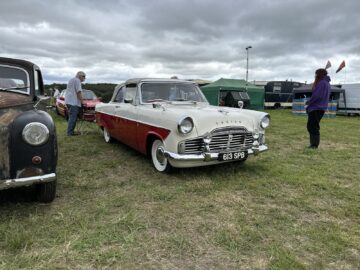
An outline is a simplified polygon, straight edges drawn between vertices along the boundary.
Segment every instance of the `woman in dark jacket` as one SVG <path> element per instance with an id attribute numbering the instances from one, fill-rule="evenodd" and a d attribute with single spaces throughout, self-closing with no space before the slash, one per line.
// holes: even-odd
<path id="1" fill-rule="evenodd" d="M 313 84 L 312 92 L 312 96 L 306 103 L 306 109 L 308 116 L 307 129 L 309 133 L 310 137 L 310 145 L 307 147 L 315 149 L 318 148 L 320 141 L 320 122 L 324 114 L 327 109 L 328 105 L 330 90 L 330 78 L 327 74 L 326 69 L 318 69 L 315 73 L 315 80 Z"/>

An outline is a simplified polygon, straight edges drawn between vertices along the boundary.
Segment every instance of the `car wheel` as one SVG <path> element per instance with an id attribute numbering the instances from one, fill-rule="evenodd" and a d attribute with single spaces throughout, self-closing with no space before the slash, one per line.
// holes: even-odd
<path id="1" fill-rule="evenodd" d="M 113 142 L 113 139 L 108 132 L 108 131 L 104 126 L 103 131 L 103 136 L 106 143 L 110 143 Z"/>
<path id="2" fill-rule="evenodd" d="M 51 202 L 54 200 L 56 193 L 56 181 L 52 181 L 52 182 L 45 183 L 37 185 L 37 199 L 38 201 L 46 203 Z"/>
<path id="3" fill-rule="evenodd" d="M 164 152 L 165 148 L 163 142 L 160 140 L 155 140 L 152 145 L 151 150 L 151 156 L 154 167 L 160 172 L 163 172 L 170 173 L 172 169 L 172 167 L 169 162 L 167 158 L 165 157 Z"/>

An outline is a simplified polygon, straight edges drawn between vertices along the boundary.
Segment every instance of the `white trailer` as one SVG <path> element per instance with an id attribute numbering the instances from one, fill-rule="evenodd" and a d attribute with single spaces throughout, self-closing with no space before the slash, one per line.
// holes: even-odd
<path id="1" fill-rule="evenodd" d="M 337 113 L 342 114 L 348 114 L 346 115 L 356 114 L 360 115 L 360 83 L 354 83 L 352 84 L 343 84 L 341 88 L 344 89 L 346 94 L 345 101 L 343 96 L 340 97 L 339 102 L 338 109 Z"/>

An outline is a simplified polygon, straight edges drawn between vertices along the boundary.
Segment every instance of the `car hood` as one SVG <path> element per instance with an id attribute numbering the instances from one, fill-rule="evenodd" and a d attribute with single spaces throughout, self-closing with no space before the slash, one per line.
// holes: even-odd
<path id="1" fill-rule="evenodd" d="M 98 105 L 100 102 L 99 100 L 82 100 L 82 104 L 89 107 L 95 107 L 97 103 Z"/>
<path id="2" fill-rule="evenodd" d="M 178 121 L 185 117 L 190 117 L 193 119 L 195 128 L 198 134 L 196 135 L 200 136 L 212 130 L 219 128 L 233 126 L 240 126 L 244 127 L 250 131 L 252 131 L 261 129 L 259 125 L 261 118 L 267 114 L 267 113 L 250 110 L 236 108 L 213 106 L 205 104 L 193 104 L 189 105 L 173 104 L 162 104 L 160 109 L 162 109 L 164 114 L 168 115 L 167 119 L 177 120 Z"/>
<path id="3" fill-rule="evenodd" d="M 0 109 L 4 109 L 14 107 L 21 106 L 25 105 L 32 104 L 32 99 L 30 96 L 17 93 L 13 92 L 4 92 L 0 91 Z"/>

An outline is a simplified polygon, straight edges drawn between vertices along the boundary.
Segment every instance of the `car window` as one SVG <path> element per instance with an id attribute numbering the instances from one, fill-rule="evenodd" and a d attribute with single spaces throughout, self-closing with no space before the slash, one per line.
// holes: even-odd
<path id="1" fill-rule="evenodd" d="M 20 68 L 2 65 L 0 65 L 0 89 L 6 89 L 10 91 L 12 91 L 24 93 L 30 93 L 29 82 L 29 77 L 28 73 L 24 70 Z"/>
<path id="2" fill-rule="evenodd" d="M 82 93 L 82 98 L 85 100 L 96 100 L 97 98 L 95 94 L 94 93 L 94 92 L 87 90 L 83 90 Z"/>
<path id="3" fill-rule="evenodd" d="M 39 70 L 35 70 L 34 74 L 35 78 L 34 77 L 35 87 L 35 95 L 37 95 L 37 96 L 42 94 L 42 89 L 43 85 L 42 78 L 41 74 Z"/>
<path id="4" fill-rule="evenodd" d="M 114 100 L 114 102 L 123 102 L 124 98 L 124 86 L 122 86 L 118 91 Z"/>
<path id="5" fill-rule="evenodd" d="M 137 88 L 135 87 L 126 87 L 124 98 L 125 96 L 125 99 L 131 99 L 135 100 L 136 94 L 136 92 Z"/>
<path id="6" fill-rule="evenodd" d="M 178 83 L 144 83 L 141 87 L 141 94 L 142 102 L 151 102 L 155 100 L 181 101 L 194 101 L 203 102 L 205 101 L 199 90 L 196 86 L 192 84 Z"/>

